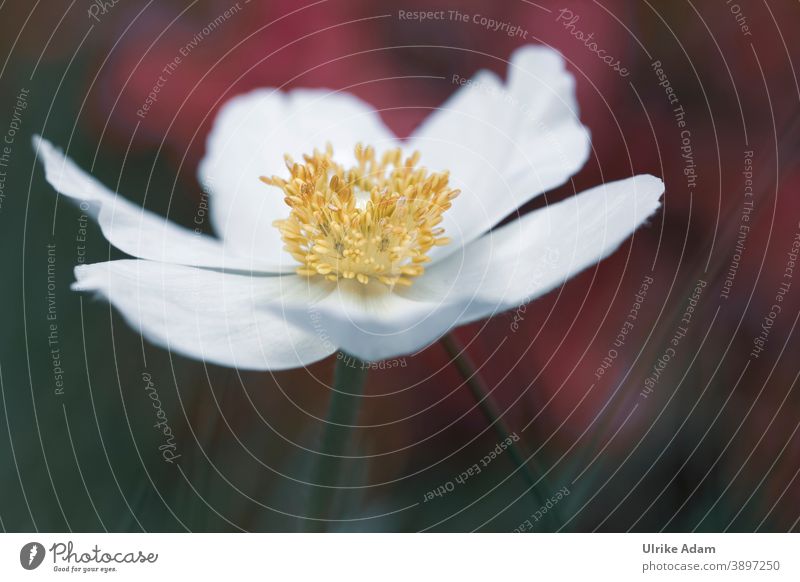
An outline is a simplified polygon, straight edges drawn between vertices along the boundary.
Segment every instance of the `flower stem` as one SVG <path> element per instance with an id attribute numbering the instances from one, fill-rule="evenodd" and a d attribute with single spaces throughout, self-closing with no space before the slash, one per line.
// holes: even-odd
<path id="1" fill-rule="evenodd" d="M 342 471 L 343 456 L 347 448 L 354 423 L 357 416 L 368 368 L 357 358 L 341 352 L 337 358 L 331 397 L 318 460 L 313 470 L 311 483 L 314 488 L 311 493 L 308 516 L 315 519 L 306 521 L 308 531 L 322 531 L 326 529 L 326 519 L 330 518 L 332 507 Z"/>
<path id="2" fill-rule="evenodd" d="M 478 373 L 476 367 L 467 353 L 456 337 L 451 333 L 444 336 L 440 341 L 455 366 L 463 378 L 484 416 L 500 440 L 509 443 L 508 449 L 511 459 L 528 484 L 533 497 L 538 504 L 542 501 L 537 486 L 538 481 L 529 468 L 519 446 L 510 437 L 511 433 L 503 420 L 500 412 L 491 399 L 488 388 Z"/>

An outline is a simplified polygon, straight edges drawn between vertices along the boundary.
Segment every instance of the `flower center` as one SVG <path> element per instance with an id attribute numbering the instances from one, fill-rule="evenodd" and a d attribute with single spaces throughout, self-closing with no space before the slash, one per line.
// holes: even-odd
<path id="1" fill-rule="evenodd" d="M 424 168 L 417 166 L 420 156 L 418 151 L 403 160 L 401 148 L 388 151 L 378 158 L 373 147 L 355 146 L 356 166 L 346 169 L 333 160 L 333 149 L 329 143 L 324 152 L 314 150 L 313 155 L 303 155 L 304 163 L 297 163 L 289 156 L 284 156 L 291 176 L 287 181 L 277 176 L 260 178 L 265 184 L 280 187 L 291 210 L 288 218 L 273 222 L 281 233 L 286 249 L 301 265 L 296 272 L 304 277 L 323 276 L 329 280 L 354 279 L 365 285 L 374 280 L 389 286 L 412 284 L 412 278 L 423 274 L 430 248 L 450 243 L 439 223 L 459 191 L 448 187 L 449 173 L 430 173 Z"/>

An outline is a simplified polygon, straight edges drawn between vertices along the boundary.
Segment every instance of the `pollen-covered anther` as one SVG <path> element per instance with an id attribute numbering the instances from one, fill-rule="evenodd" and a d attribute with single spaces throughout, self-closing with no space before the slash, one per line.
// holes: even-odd
<path id="1" fill-rule="evenodd" d="M 260 178 L 268 185 L 279 187 L 290 210 L 289 217 L 274 223 L 281 233 L 285 248 L 300 265 L 296 273 L 309 277 L 320 276 L 332 281 L 354 279 L 365 285 L 374 280 L 389 286 L 412 284 L 414 278 L 423 274 L 429 251 L 435 246 L 443 246 L 450 242 L 440 225 L 443 215 L 460 191 L 449 187 L 448 172 L 430 173 L 419 165 L 419 151 L 405 158 L 400 148 L 390 150 L 378 157 L 373 147 L 359 144 L 355 149 L 356 166 L 346 169 L 334 161 L 332 147 L 303 156 L 304 163 L 295 162 L 288 154 L 285 159 L 290 175 L 288 180 L 277 176 Z"/>

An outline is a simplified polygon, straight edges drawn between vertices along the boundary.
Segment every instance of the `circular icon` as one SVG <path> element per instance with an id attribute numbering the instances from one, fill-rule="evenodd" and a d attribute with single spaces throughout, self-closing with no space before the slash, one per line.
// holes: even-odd
<path id="1" fill-rule="evenodd" d="M 20 562 L 23 568 L 27 570 L 33 570 L 40 566 L 45 557 L 45 549 L 42 544 L 35 542 L 30 542 L 23 546 L 20 552 Z"/>

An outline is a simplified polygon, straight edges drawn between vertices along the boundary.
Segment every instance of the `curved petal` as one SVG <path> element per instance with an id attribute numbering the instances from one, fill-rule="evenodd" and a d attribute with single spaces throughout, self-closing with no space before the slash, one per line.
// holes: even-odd
<path id="1" fill-rule="evenodd" d="M 277 277 L 262 277 L 228 273 L 142 260 L 120 260 L 76 267 L 74 290 L 94 292 L 108 299 L 121 313 L 129 324 L 151 342 L 188 357 L 230 367 L 254 370 L 279 370 L 304 366 L 328 356 L 337 349 L 334 344 L 309 331 L 304 331 L 266 308 L 270 302 L 279 301 L 282 294 L 294 294 L 296 287 L 307 287 L 296 275 Z"/>
<path id="2" fill-rule="evenodd" d="M 488 234 L 466 247 L 463 254 L 454 255 L 430 267 L 417 283 L 401 293 L 407 298 L 430 301 L 433 296 L 460 304 L 468 302 L 470 307 L 462 313 L 459 324 L 468 323 L 521 305 L 549 292 L 580 272 L 608 256 L 659 208 L 664 185 L 660 179 L 649 175 L 642 175 L 599 186 L 561 202 L 531 213 Z"/>
<path id="3" fill-rule="evenodd" d="M 343 280 L 330 294 L 313 301 L 298 300 L 298 296 L 286 297 L 282 302 L 269 305 L 275 313 L 306 329 L 314 329 L 338 345 L 341 350 L 367 361 L 378 361 L 410 353 L 428 346 L 457 324 L 460 318 L 468 307 L 468 301 L 438 301 L 434 298 L 418 297 L 411 299 L 397 294 L 380 284 L 362 285 L 354 281 Z"/>
<path id="4" fill-rule="evenodd" d="M 657 209 L 664 186 L 660 179 L 644 175 L 597 187 L 564 201 L 528 215 L 485 236 L 466 247 L 463 254 L 454 255 L 430 267 L 410 288 L 394 291 L 376 283 L 364 286 L 352 281 L 342 281 L 331 294 L 308 297 L 301 292 L 284 294 L 281 301 L 270 303 L 269 308 L 302 328 L 313 329 L 329 338 L 343 350 L 368 361 L 375 361 L 413 352 L 430 344 L 452 328 L 517 306 L 549 291 L 587 267 L 605 258 Z M 315 289 L 311 282 L 305 291 Z"/>
<path id="5" fill-rule="evenodd" d="M 33 145 L 43 163 L 47 180 L 56 191 L 80 204 L 82 210 L 93 217 L 98 223 L 106 239 L 115 247 L 136 258 L 203 267 L 237 270 L 250 270 L 266 272 L 277 272 L 281 267 L 263 260 L 239 255 L 226 248 L 217 240 L 178 226 L 167 219 L 143 209 L 110 190 L 80 168 L 60 150 L 39 136 L 33 136 Z"/>
<path id="6" fill-rule="evenodd" d="M 515 52 L 511 60 L 508 83 L 504 85 L 492 72 L 480 71 L 472 80 L 460 82 L 463 86 L 414 133 L 410 146 L 421 151 L 423 164 L 435 170 L 450 170 L 453 185 L 463 191 L 444 216 L 443 225 L 455 243 L 435 249 L 430 256 L 436 261 L 476 239 L 533 197 L 564 183 L 586 163 L 590 149 L 589 131 L 578 120 L 574 78 L 565 68 L 564 60 L 558 53 L 545 47 L 524 47 Z"/>
<path id="7" fill-rule="evenodd" d="M 233 98 L 224 105 L 207 140 L 207 153 L 199 168 L 199 178 L 205 189 L 211 192 L 211 214 L 214 228 L 226 242 L 248 255 L 257 253 L 282 264 L 297 264 L 284 250 L 279 231 L 273 225 L 273 221 L 287 217 L 289 211 L 282 192 L 261 182 L 259 176 L 288 175 L 284 160 L 287 153 L 298 160 L 315 149 L 323 149 L 328 142 L 333 145 L 337 161 L 346 165 L 354 161 L 353 150 L 357 143 L 371 144 L 378 149 L 396 147 L 395 136 L 387 129 L 374 109 L 353 95 L 322 90 L 299 89 L 284 93 L 276 89 L 260 89 Z"/>

